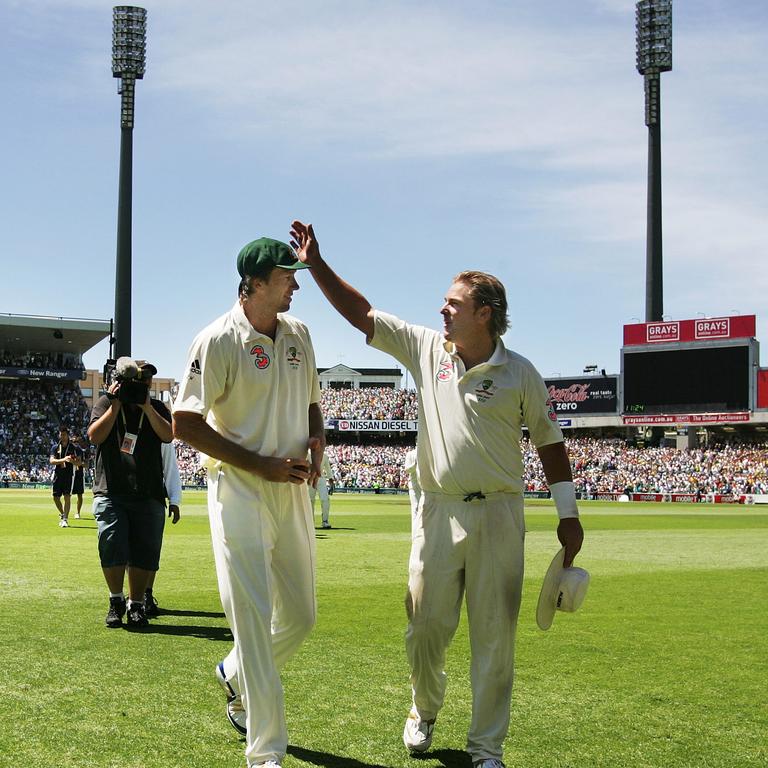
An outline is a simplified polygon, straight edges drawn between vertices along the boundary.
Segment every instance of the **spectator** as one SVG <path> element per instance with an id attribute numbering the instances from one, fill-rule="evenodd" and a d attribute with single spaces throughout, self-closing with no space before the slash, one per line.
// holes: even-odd
<path id="1" fill-rule="evenodd" d="M 334 482 L 334 474 L 326 454 L 324 454 L 322 459 L 316 487 L 311 484 L 308 485 L 310 504 L 314 515 L 315 498 L 319 495 L 321 503 L 321 524 L 323 529 L 329 529 L 332 527 L 329 520 L 330 502 L 330 490 L 329 485 L 332 486 Z"/>
<path id="2" fill-rule="evenodd" d="M 49 462 L 54 468 L 54 476 L 52 492 L 54 502 L 59 514 L 59 527 L 67 528 L 70 509 L 71 493 L 75 463 L 77 462 L 77 450 L 74 444 L 70 441 L 68 429 L 62 426 L 59 430 L 59 442 L 52 447 Z"/>

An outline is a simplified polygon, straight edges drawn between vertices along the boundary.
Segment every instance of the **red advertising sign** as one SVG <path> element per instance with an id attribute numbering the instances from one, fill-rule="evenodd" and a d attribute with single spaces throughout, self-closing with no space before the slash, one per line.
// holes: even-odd
<path id="1" fill-rule="evenodd" d="M 722 338 L 730 338 L 731 317 L 726 318 L 706 319 L 699 319 L 694 322 L 694 335 L 695 339 Z"/>
<path id="2" fill-rule="evenodd" d="M 696 503 L 701 500 L 696 493 L 633 493 L 630 497 L 631 501 L 654 502 L 689 503 Z"/>
<path id="3" fill-rule="evenodd" d="M 722 494 L 708 494 L 708 502 L 720 504 L 720 503 L 743 504 L 746 500 L 746 495 Z"/>
<path id="4" fill-rule="evenodd" d="M 757 408 L 764 409 L 768 409 L 768 369 L 759 369 L 757 372 Z"/>
<path id="5" fill-rule="evenodd" d="M 712 413 L 690 414 L 681 414 L 627 415 L 622 416 L 622 420 L 625 425 L 651 425 L 674 424 L 712 424 L 750 421 L 750 412 L 735 412 L 733 413 Z"/>
<path id="6" fill-rule="evenodd" d="M 646 338 L 644 343 L 676 342 L 680 341 L 680 321 L 674 321 L 672 322 L 662 322 L 645 324 Z"/>
<path id="7" fill-rule="evenodd" d="M 693 342 L 717 339 L 751 338 L 756 335 L 756 315 L 751 315 L 714 318 L 704 318 L 685 320 L 630 324 L 624 326 L 624 346 L 676 342 Z"/>
<path id="8" fill-rule="evenodd" d="M 666 501 L 665 494 L 657 493 L 633 493 L 630 497 L 631 501 L 635 501 L 658 502 Z"/>

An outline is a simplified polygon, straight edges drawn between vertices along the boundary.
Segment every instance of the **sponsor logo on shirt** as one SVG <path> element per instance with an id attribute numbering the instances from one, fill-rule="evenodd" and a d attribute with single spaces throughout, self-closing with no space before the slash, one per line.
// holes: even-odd
<path id="1" fill-rule="evenodd" d="M 548 411 L 548 417 L 552 422 L 557 422 L 557 413 L 556 415 L 554 404 L 550 397 L 546 402 L 547 407 Z"/>
<path id="2" fill-rule="evenodd" d="M 479 402 L 484 402 L 492 398 L 498 389 L 498 386 L 494 385 L 492 379 L 486 379 L 481 382 L 479 386 L 474 389 Z"/>
<path id="3" fill-rule="evenodd" d="M 442 382 L 450 380 L 453 376 L 454 366 L 453 362 L 449 360 L 450 361 L 444 361 L 440 363 L 440 366 L 436 376 L 437 381 Z"/>
<path id="4" fill-rule="evenodd" d="M 302 361 L 301 358 L 302 352 L 295 347 L 291 346 L 288 350 L 288 354 L 286 360 L 290 368 L 294 369 L 298 369 Z"/>
<path id="5" fill-rule="evenodd" d="M 253 358 L 255 367 L 261 370 L 265 369 L 269 366 L 271 361 L 263 346 L 257 344 L 252 347 L 250 354 Z"/>
<path id="6" fill-rule="evenodd" d="M 195 359 L 190 365 L 189 372 L 189 376 L 190 380 L 194 375 L 201 376 L 201 367 L 199 359 Z"/>

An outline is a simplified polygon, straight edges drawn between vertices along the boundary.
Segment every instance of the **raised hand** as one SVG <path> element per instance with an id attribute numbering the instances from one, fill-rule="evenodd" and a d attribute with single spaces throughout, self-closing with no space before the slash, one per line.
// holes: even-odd
<path id="1" fill-rule="evenodd" d="M 316 239 L 313 229 L 312 224 L 305 224 L 300 221 L 296 220 L 292 222 L 290 233 L 291 237 L 291 245 L 296 252 L 297 257 L 300 261 L 311 265 L 314 261 L 320 257 L 319 245 Z"/>

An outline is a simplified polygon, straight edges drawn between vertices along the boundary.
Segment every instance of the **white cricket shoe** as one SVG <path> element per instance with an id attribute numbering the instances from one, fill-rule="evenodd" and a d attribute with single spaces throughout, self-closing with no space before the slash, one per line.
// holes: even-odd
<path id="1" fill-rule="evenodd" d="M 422 720 L 414 706 L 411 710 L 406 720 L 403 735 L 403 740 L 406 747 L 410 752 L 414 752 L 421 753 L 427 751 L 431 746 L 435 722 L 435 719 L 429 720 Z"/>
<path id="2" fill-rule="evenodd" d="M 281 768 L 280 762 L 270 760 L 263 763 L 257 764 L 251 764 L 248 768 Z"/>
<path id="3" fill-rule="evenodd" d="M 473 762 L 473 768 L 505 768 L 505 764 L 499 759 L 495 758 L 483 758 L 485 759 L 480 759 Z"/>
<path id="4" fill-rule="evenodd" d="M 216 665 L 215 673 L 216 678 L 224 690 L 227 695 L 226 713 L 227 717 L 233 728 L 243 735 L 247 735 L 246 716 L 246 711 L 242 703 L 242 698 L 240 694 L 235 692 L 231 684 L 227 681 L 223 667 L 223 661 Z M 268 762 L 262 765 L 268 765 Z"/>
<path id="5" fill-rule="evenodd" d="M 68 526 L 68 522 L 67 520 L 62 518 L 59 522 L 59 527 L 64 528 L 70 527 Z"/>

